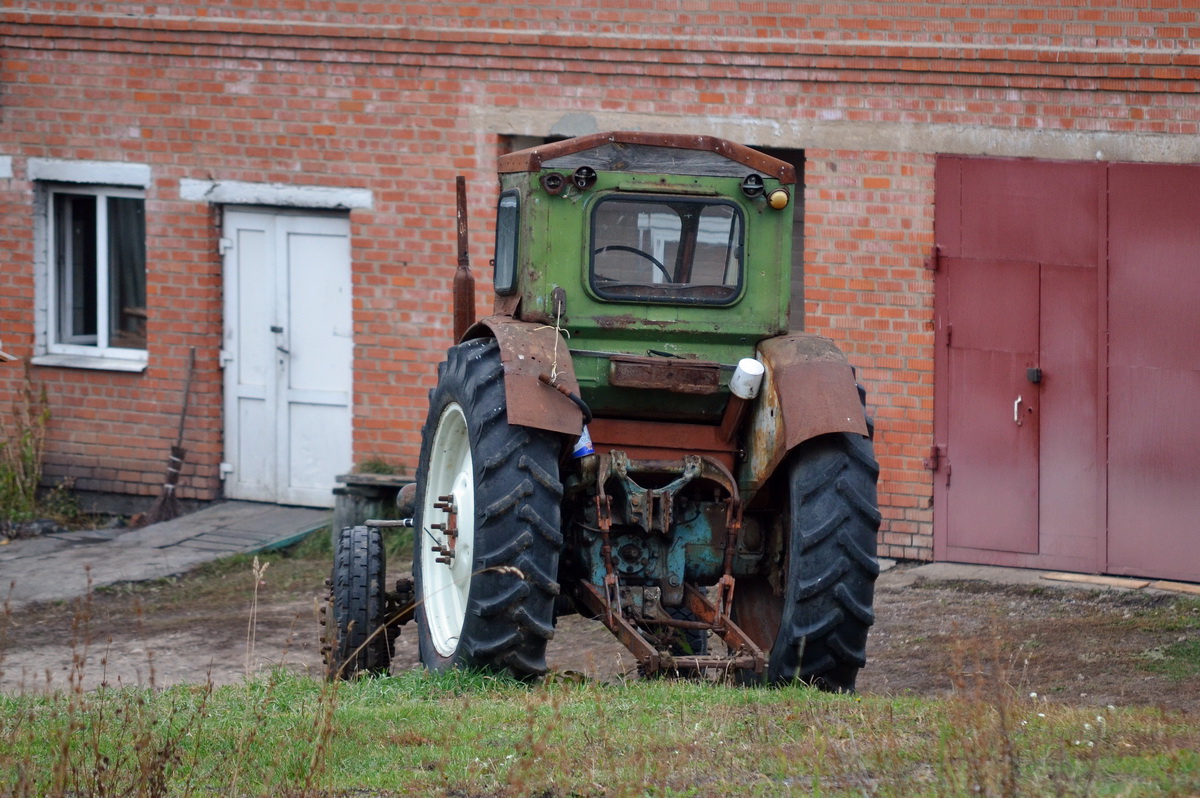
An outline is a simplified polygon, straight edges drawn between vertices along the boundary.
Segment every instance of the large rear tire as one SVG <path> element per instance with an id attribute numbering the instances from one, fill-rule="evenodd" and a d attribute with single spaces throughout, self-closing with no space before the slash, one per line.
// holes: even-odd
<path id="1" fill-rule="evenodd" d="M 503 374 L 497 342 L 489 338 L 455 345 L 439 370 L 439 383 L 430 396 L 430 410 L 423 434 L 416 502 L 414 572 L 420 661 L 433 672 L 458 667 L 506 670 L 519 678 L 537 677 L 546 671 L 545 648 L 552 635 L 559 555 L 563 544 L 560 522 L 562 490 L 558 466 L 561 442 L 553 433 L 508 424 Z"/>
<path id="2" fill-rule="evenodd" d="M 386 674 L 390 666 L 391 642 L 386 625 L 385 556 L 379 529 L 362 526 L 344 528 L 338 539 L 329 583 L 330 592 L 323 619 L 325 625 L 323 647 L 326 676 L 331 680 L 352 678 L 359 675 Z"/>
<path id="3" fill-rule="evenodd" d="M 869 438 L 843 433 L 821 436 L 801 444 L 788 461 L 788 508 L 784 530 L 785 572 L 782 597 L 763 579 L 739 580 L 735 603 L 736 619 L 758 643 L 771 646 L 765 680 L 775 685 L 800 681 L 834 692 L 853 691 L 859 670 L 866 664 L 866 639 L 874 618 L 873 603 L 874 583 L 879 572 L 876 550 L 880 516 L 876 502 L 878 468 Z"/>

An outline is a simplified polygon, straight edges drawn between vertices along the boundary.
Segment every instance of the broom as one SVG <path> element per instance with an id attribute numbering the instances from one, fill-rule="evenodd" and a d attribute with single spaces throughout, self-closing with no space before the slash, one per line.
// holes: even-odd
<path id="1" fill-rule="evenodd" d="M 162 492 L 141 519 L 142 525 L 147 525 L 173 519 L 180 515 L 180 508 L 175 492 L 186 452 L 182 446 L 185 421 L 188 409 L 191 385 L 195 363 L 196 350 L 193 346 L 190 351 L 188 368 L 184 385 L 182 409 L 180 414 L 176 443 L 171 447 L 166 476 Z"/>

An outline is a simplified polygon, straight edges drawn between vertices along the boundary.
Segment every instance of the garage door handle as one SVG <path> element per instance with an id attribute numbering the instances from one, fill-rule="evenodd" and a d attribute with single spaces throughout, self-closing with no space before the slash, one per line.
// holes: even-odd
<path id="1" fill-rule="evenodd" d="M 1019 417 L 1019 408 L 1022 401 L 1022 396 L 1019 395 L 1016 399 L 1014 403 L 1013 418 L 1015 422 L 1019 427 L 1022 423 Z"/>

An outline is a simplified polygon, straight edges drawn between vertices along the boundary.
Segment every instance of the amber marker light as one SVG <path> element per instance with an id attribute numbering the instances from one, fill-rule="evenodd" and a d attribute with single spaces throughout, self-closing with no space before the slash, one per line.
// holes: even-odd
<path id="1" fill-rule="evenodd" d="M 768 194 L 768 203 L 770 207 L 776 210 L 783 210 L 789 203 L 790 197 L 787 191 L 782 189 L 776 189 Z"/>

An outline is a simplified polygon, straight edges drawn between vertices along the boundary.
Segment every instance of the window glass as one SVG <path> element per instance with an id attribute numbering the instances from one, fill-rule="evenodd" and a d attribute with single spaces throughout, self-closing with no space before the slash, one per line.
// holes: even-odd
<path id="1" fill-rule="evenodd" d="M 638 198 L 618 196 L 600 200 L 593 214 L 592 229 L 591 285 L 602 298 L 683 304 L 728 304 L 738 297 L 742 277 L 743 227 L 740 211 L 735 205 L 723 201 L 674 198 Z"/>
<path id="2" fill-rule="evenodd" d="M 108 207 L 109 319 L 110 344 L 118 347 L 144 349 L 146 345 L 145 258 L 145 232 L 144 203 L 141 199 L 108 197 Z"/>
<path id="3" fill-rule="evenodd" d="M 144 350 L 146 346 L 145 234 L 144 199 L 124 189 L 78 189 L 51 192 L 52 293 L 53 297 L 52 351 L 100 355 L 115 354 L 110 350 Z"/>
<path id="4" fill-rule="evenodd" d="M 500 196 L 497 214 L 495 255 L 494 260 L 494 286 L 497 293 L 503 295 L 512 293 L 516 287 L 517 251 L 519 212 L 519 195 L 515 192 L 509 192 Z"/>
<path id="5" fill-rule="evenodd" d="M 94 345 L 97 341 L 96 310 L 96 252 L 97 238 L 95 197 L 57 193 L 54 197 L 55 223 L 55 246 L 59 317 L 58 332 L 59 342 Z"/>

